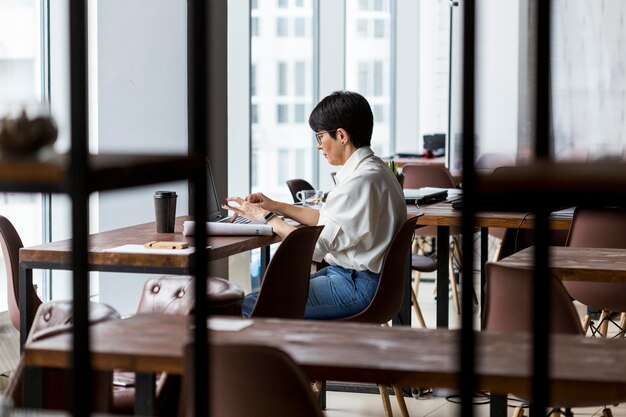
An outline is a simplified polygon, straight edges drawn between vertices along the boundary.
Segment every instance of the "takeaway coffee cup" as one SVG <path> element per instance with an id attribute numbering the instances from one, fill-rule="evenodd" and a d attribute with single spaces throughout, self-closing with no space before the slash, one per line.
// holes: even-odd
<path id="1" fill-rule="evenodd" d="M 174 232 L 177 194 L 173 191 L 156 191 L 154 195 L 155 209 L 157 233 L 170 233 Z"/>

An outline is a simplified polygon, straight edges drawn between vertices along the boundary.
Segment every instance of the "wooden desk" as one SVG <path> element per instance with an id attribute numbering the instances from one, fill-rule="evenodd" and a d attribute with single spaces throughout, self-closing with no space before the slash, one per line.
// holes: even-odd
<path id="1" fill-rule="evenodd" d="M 550 275 L 564 281 L 576 281 L 618 283 L 626 283 L 626 250 L 622 249 L 590 248 L 556 247 L 550 247 Z M 502 264 L 513 267 L 531 269 L 534 265 L 534 248 L 530 247 L 498 261 Z"/>
<path id="2" fill-rule="evenodd" d="M 437 226 L 437 257 L 438 261 L 437 278 L 437 327 L 448 327 L 449 315 L 448 285 L 449 279 L 449 239 L 451 226 L 461 226 L 462 211 L 453 209 L 451 202 L 447 201 L 428 205 L 419 206 L 407 205 L 408 216 L 417 213 L 425 213 L 417 221 L 417 226 Z M 504 228 L 534 228 L 534 216 L 527 213 L 515 212 L 506 212 L 484 211 L 476 214 L 475 225 L 481 228 L 481 266 L 487 262 L 488 240 L 488 233 L 487 228 L 491 227 Z M 570 210 L 553 213 L 550 219 L 550 228 L 554 230 L 568 230 L 574 213 Z M 484 288 L 484 272 L 481 278 L 481 288 Z M 481 300 L 484 300 L 484 291 L 481 295 Z"/>
<path id="3" fill-rule="evenodd" d="M 441 329 L 421 330 L 403 326 L 386 328 L 364 324 L 329 321 L 305 321 L 270 319 L 255 319 L 253 325 L 239 332 L 214 331 L 210 333 L 210 344 L 256 344 L 276 347 L 286 352 L 301 366 L 311 379 L 317 379 L 449 388 L 457 388 L 459 365 L 459 332 Z M 92 364 L 95 369 L 106 371 L 118 368 L 147 373 L 163 371 L 182 375 L 184 368 L 183 347 L 189 337 L 188 318 L 176 316 L 139 315 L 128 319 L 105 322 L 92 327 Z M 607 389 L 623 401 L 626 397 L 626 341 L 622 339 L 599 339 L 557 334 L 554 338 L 551 359 L 551 385 L 554 392 L 591 398 L 597 395 L 606 395 Z M 476 363 L 477 389 L 498 393 L 525 393 L 530 388 L 532 344 L 531 334 L 476 333 Z M 62 334 L 26 345 L 24 355 L 25 364 L 46 367 L 69 367 L 70 334 Z"/>
<path id="4" fill-rule="evenodd" d="M 127 244 L 143 244 L 150 241 L 186 241 L 194 246 L 193 237 L 182 236 L 182 225 L 184 220 L 190 220 L 189 215 L 176 218 L 175 233 L 157 233 L 155 222 L 132 226 L 94 234 L 89 237 L 89 249 L 88 256 L 89 268 L 94 271 L 125 272 L 186 275 L 193 273 L 192 255 L 164 255 L 103 252 L 103 250 Z M 71 239 L 20 249 L 20 303 L 21 333 L 20 338 L 23 346 L 35 312 L 30 308 L 32 304 L 31 299 L 32 292 L 25 289 L 32 287 L 32 269 L 72 269 L 71 254 Z M 223 258 L 253 249 L 264 247 L 280 241 L 277 235 L 271 236 L 210 236 L 206 241 L 211 247 L 208 252 L 209 261 Z M 262 263 L 268 264 L 269 250 L 262 251 Z"/>

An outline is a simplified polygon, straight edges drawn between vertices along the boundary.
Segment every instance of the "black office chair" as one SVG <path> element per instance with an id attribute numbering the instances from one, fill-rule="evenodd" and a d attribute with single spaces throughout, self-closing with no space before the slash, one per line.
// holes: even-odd
<path id="1" fill-rule="evenodd" d="M 300 202 L 297 196 L 297 192 L 304 190 L 313 190 L 315 189 L 310 183 L 303 179 L 292 179 L 285 181 L 288 187 L 292 196 L 294 203 L 298 203 Z"/>

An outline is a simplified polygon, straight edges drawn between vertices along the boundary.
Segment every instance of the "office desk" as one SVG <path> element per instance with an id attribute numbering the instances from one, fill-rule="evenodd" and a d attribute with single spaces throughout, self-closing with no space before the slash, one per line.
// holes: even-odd
<path id="1" fill-rule="evenodd" d="M 192 255 L 173 255 L 103 252 L 103 250 L 127 244 L 143 244 L 150 241 L 186 241 L 193 245 L 193 236 L 188 237 L 182 236 L 182 225 L 184 220 L 190 220 L 189 215 L 176 218 L 175 233 L 157 233 L 155 222 L 132 226 L 94 234 L 89 236 L 88 260 L 90 269 L 94 271 L 148 273 L 163 274 L 178 274 L 183 275 L 192 274 Z M 21 330 L 20 339 L 23 346 L 35 313 L 31 308 L 31 291 L 25 290 L 32 286 L 32 269 L 72 269 L 71 256 L 71 239 L 20 249 L 20 306 Z M 208 261 L 225 258 L 229 256 L 269 245 L 281 241 L 277 235 L 271 236 L 209 236 L 206 244 L 212 246 L 208 251 Z M 269 250 L 261 252 L 266 266 L 269 256 Z"/>
<path id="2" fill-rule="evenodd" d="M 404 386 L 425 386 L 457 389 L 459 365 L 459 332 L 444 329 L 426 330 L 413 329 L 403 326 L 387 328 L 365 324 L 330 321 L 310 321 L 267 319 L 255 319 L 253 325 L 239 332 L 215 331 L 210 333 L 210 344 L 250 344 L 272 346 L 285 351 L 301 366 L 311 379 L 393 384 Z M 139 315 L 128 319 L 105 322 L 92 327 L 92 366 L 98 370 L 126 369 L 140 373 L 167 372 L 181 375 L 184 370 L 183 348 L 189 337 L 189 318 L 178 316 Z M 574 396 L 582 395 L 592 398 L 613 393 L 616 402 L 626 400 L 626 339 L 612 340 L 566 335 L 554 335 L 551 358 L 551 386 L 554 391 Z M 511 392 L 523 394 L 529 391 L 531 374 L 532 336 L 527 334 L 508 334 L 482 332 L 476 334 L 476 361 L 477 389 L 504 394 Z M 27 365 L 62 368 L 69 366 L 70 334 L 62 334 L 25 345 L 24 360 Z M 144 389 L 154 390 L 154 384 L 145 384 Z"/>
<path id="3" fill-rule="evenodd" d="M 564 281 L 576 281 L 618 283 L 626 283 L 626 249 L 591 248 L 555 247 L 550 247 L 549 271 L 552 276 Z M 512 267 L 523 268 L 533 268 L 534 262 L 534 247 L 529 247 L 499 261 L 499 263 Z"/>
<path id="4" fill-rule="evenodd" d="M 437 277 L 437 327 L 447 327 L 449 319 L 449 304 L 448 293 L 449 271 L 449 239 L 451 226 L 461 226 L 462 211 L 453 209 L 451 203 L 447 201 L 418 207 L 411 205 L 407 205 L 408 216 L 418 213 L 425 213 L 417 221 L 417 226 L 437 226 L 437 258 L 438 262 Z M 526 213 L 514 212 L 505 212 L 483 211 L 476 214 L 475 225 L 481 228 L 481 262 L 482 266 L 487 260 L 488 237 L 487 228 L 491 227 L 502 228 L 534 228 L 534 217 Z M 550 228 L 554 230 L 569 230 L 573 213 L 570 209 L 553 213 L 550 219 Z M 481 288 L 484 288 L 484 272 L 481 278 Z M 481 301 L 484 300 L 484 290 L 481 296 Z"/>

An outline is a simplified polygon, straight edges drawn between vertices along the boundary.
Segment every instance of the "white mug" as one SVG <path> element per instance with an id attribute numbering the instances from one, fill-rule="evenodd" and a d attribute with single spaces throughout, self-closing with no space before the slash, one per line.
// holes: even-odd
<path id="1" fill-rule="evenodd" d="M 321 203 L 324 194 L 322 190 L 301 190 L 296 193 L 296 197 L 303 206 L 315 206 Z"/>

